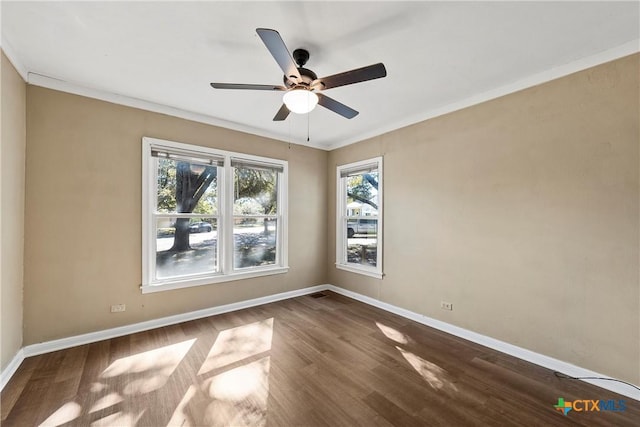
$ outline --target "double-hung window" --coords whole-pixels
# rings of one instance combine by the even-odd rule
[[[382,201],[382,157],[379,157],[354,163],[338,166],[336,179],[337,183],[336,256],[336,267],[341,269],[363,274],[382,279]]]
[[[143,142],[143,293],[287,272],[286,199],[287,161],[283,161],[144,137]]]
[[[283,167],[278,165],[253,161],[232,157],[231,164],[234,173],[233,192],[233,230],[234,252],[233,269],[240,269],[268,265],[279,265],[277,246],[278,231],[280,227],[278,215],[278,197],[279,177],[283,171]]]

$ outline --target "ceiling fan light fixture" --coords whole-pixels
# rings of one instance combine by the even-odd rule
[[[299,114],[304,114],[308,113],[314,109],[318,102],[318,96],[309,90],[300,88],[291,90],[285,93],[283,97],[283,101],[286,106],[291,112]]]

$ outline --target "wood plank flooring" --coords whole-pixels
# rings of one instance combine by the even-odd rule
[[[1,426],[193,426],[511,426],[583,425],[588,426],[638,426],[640,418],[640,403],[579,381],[558,378],[550,371],[328,291],[322,299],[306,296],[68,349],[26,359],[1,394]],[[560,396],[569,402],[578,399],[625,400],[626,411],[570,412],[565,416],[553,408]]]

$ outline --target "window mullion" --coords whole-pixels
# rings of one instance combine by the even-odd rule
[[[341,176],[340,168],[338,168],[336,177],[337,183],[337,191],[336,216],[340,222],[335,225],[339,228],[336,231],[336,262],[342,264],[346,261],[345,255],[346,251],[346,221],[345,217],[346,211],[345,207],[346,195],[346,181]]]
[[[347,239],[348,239],[347,235],[348,217],[343,216],[341,226],[341,263],[347,264],[347,247],[348,243]]]
[[[223,274],[230,274],[233,270],[234,246],[234,241],[233,230],[235,221],[233,213],[234,193],[234,180],[233,169],[231,166],[230,158],[227,158],[225,163],[224,172],[224,185],[223,183],[224,193],[222,211],[224,211],[222,256]]]
[[[149,233],[148,238],[149,252],[154,255],[149,257],[149,269],[148,274],[151,281],[156,282],[156,258],[155,254],[157,253],[157,239],[155,233],[157,219],[155,214],[151,214],[152,223],[147,226],[146,228]],[[156,195],[158,191],[157,187],[158,181],[158,159],[154,157],[151,157],[149,163],[153,172],[151,174],[151,185],[147,187],[153,190],[148,196],[147,203],[153,213],[157,212],[157,199]],[[148,231],[153,230],[153,233]]]
[[[283,218],[288,209],[287,200],[288,199],[287,194],[288,190],[285,186],[287,182],[286,175],[287,172],[283,169],[278,175],[276,180],[277,186],[277,205],[276,218],[277,235],[276,264],[281,266],[288,265],[288,254],[285,241],[289,238],[286,231],[288,226]]]

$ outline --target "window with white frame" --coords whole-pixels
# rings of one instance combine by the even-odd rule
[[[337,268],[367,275],[378,278],[382,278],[382,201],[382,156],[372,159],[366,160],[337,167],[337,180],[336,259]]]
[[[287,272],[286,202],[287,161],[242,154],[145,137],[143,141],[143,293]]]

